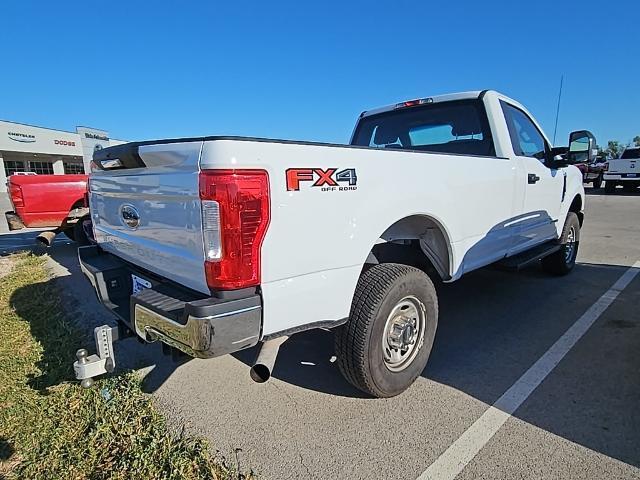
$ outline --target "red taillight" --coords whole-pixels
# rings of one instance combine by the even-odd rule
[[[24,201],[22,191],[20,185],[10,184],[10,192],[11,200],[15,208],[24,207]]]
[[[205,270],[208,286],[213,289],[229,290],[259,285],[261,280],[261,247],[270,220],[269,183],[267,171],[262,170],[206,170],[199,173],[200,197],[202,201],[203,229],[205,245]]]

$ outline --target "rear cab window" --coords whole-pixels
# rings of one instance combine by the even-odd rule
[[[639,159],[640,157],[640,148],[627,148],[623,153],[620,158],[623,159]]]
[[[495,156],[495,149],[484,106],[481,100],[461,100],[426,104],[409,107],[403,107],[390,111],[364,117],[359,122],[352,141],[353,145],[381,148],[396,148],[430,152],[486,156]]]

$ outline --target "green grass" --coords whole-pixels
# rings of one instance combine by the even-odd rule
[[[212,457],[207,442],[171,430],[148,396],[141,391],[139,378],[133,372],[96,381],[93,389],[83,390],[73,379],[72,362],[82,336],[75,328],[62,307],[60,296],[50,278],[43,258],[20,253],[10,258],[13,268],[8,276],[0,278],[0,478],[13,479],[220,479],[231,478],[232,472],[223,462]]]

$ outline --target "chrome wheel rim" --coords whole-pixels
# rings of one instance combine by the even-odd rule
[[[565,246],[565,261],[567,264],[571,263],[575,251],[576,237],[576,232],[575,227],[571,226],[569,231],[567,235],[567,240]]]
[[[392,372],[399,372],[405,369],[413,362],[424,342],[426,319],[426,310],[422,302],[413,296],[406,296],[396,304],[386,320],[382,341],[383,354],[385,366]]]

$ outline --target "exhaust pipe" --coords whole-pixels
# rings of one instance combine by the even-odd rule
[[[52,244],[57,234],[60,233],[60,229],[57,229],[53,231],[46,231],[41,233],[36,237],[36,241],[40,243],[46,247],[50,247]]]
[[[280,347],[289,337],[287,335],[266,341],[262,345],[255,361],[250,370],[250,375],[251,379],[258,383],[265,383],[271,376]]]

